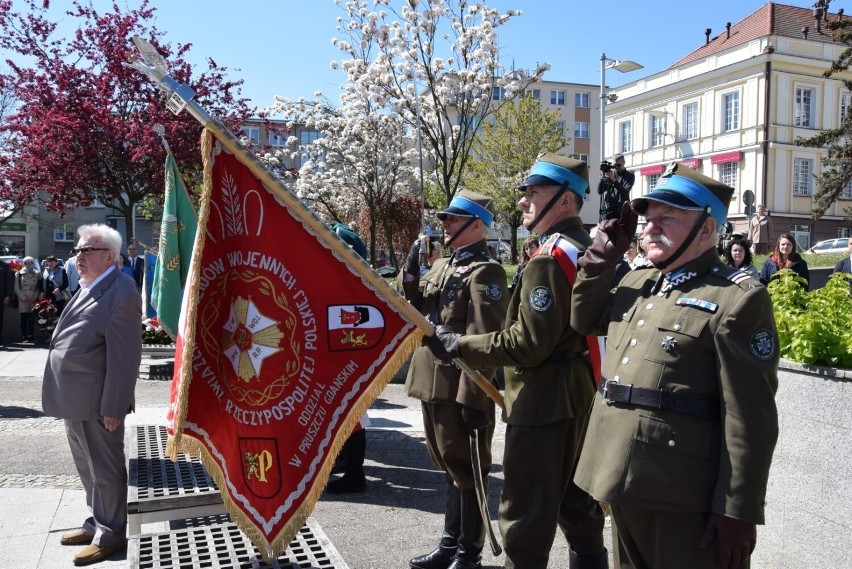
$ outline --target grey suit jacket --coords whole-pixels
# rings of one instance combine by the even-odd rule
[[[47,415],[71,420],[95,420],[104,416],[122,418],[133,409],[135,388],[141,357],[141,299],[133,279],[118,270],[114,270],[92,289],[81,289],[64,310],[52,336],[43,382],[42,397],[43,410]]]

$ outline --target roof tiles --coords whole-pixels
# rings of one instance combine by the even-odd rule
[[[669,67],[674,68],[715,54],[762,37],[773,35],[802,38],[802,28],[808,26],[808,40],[830,43],[840,43],[833,40],[831,32],[823,20],[818,31],[813,9],[769,2],[732,26],[729,33],[726,29],[706,43]],[[836,13],[829,13],[828,21],[839,18]]]

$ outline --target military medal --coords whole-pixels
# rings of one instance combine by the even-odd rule
[[[665,336],[661,342],[661,346],[666,352],[670,352],[674,351],[677,345],[677,341],[671,336]]]

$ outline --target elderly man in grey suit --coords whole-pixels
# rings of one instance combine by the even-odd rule
[[[80,238],[74,251],[80,278],[80,289],[63,311],[52,336],[43,382],[42,401],[44,413],[64,420],[71,452],[85,491],[90,515],[79,529],[63,535],[60,542],[64,545],[87,545],[74,558],[74,564],[78,566],[97,562],[126,547],[127,493],[127,475],[124,450],[124,418],[134,407],[134,392],[141,356],[141,302],[133,279],[119,270],[115,261],[121,249],[121,234],[106,225],[82,225],[78,230]]]

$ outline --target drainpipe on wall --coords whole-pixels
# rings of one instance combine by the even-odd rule
[[[765,75],[764,104],[763,133],[762,150],[763,153],[762,176],[760,198],[757,203],[762,203],[769,207],[768,200],[768,159],[769,141],[771,89],[771,61],[769,58],[774,51],[773,47],[768,45],[764,52],[767,57],[764,74]]]

